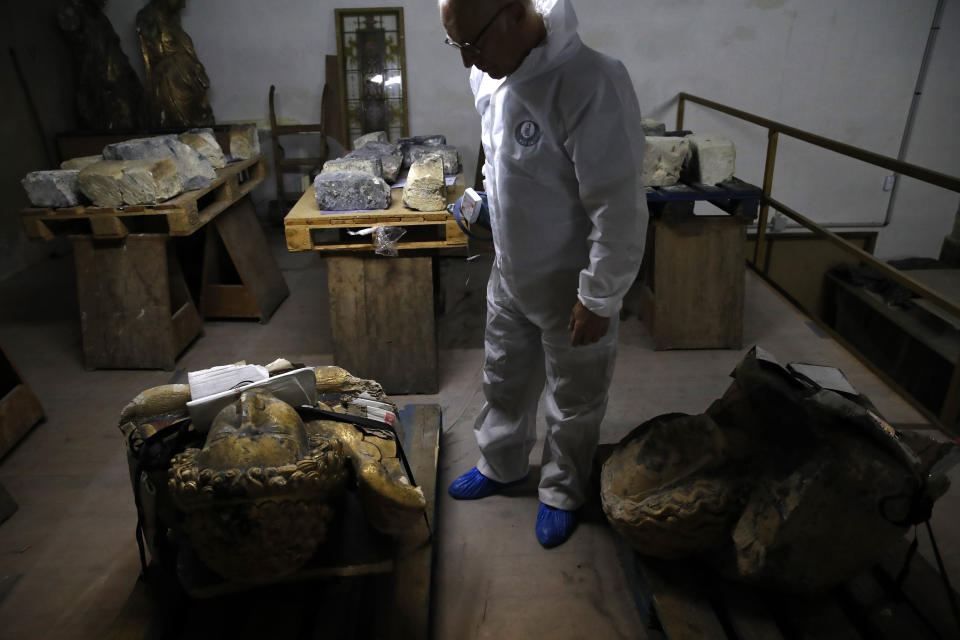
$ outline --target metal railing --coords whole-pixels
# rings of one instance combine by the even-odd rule
[[[676,130],[682,130],[686,102],[694,103],[765,128],[769,131],[766,155],[753,266],[762,276],[767,277],[762,267],[766,262],[767,244],[767,220],[770,208],[789,218],[917,295],[949,313],[960,318],[960,304],[908,276],[772,197],[773,180],[779,137],[783,135],[871,164],[960,194],[960,178],[955,177],[840,142],[681,91],[678,97]],[[811,310],[804,310],[822,327],[909,401],[930,420],[952,433],[960,419],[960,359],[955,363],[945,399],[939,415],[930,411],[845,339],[830,328]]]

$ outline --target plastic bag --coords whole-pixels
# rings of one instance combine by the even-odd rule
[[[375,228],[374,237],[375,252],[380,255],[395,257],[398,255],[397,242],[406,232],[406,228],[395,226],[379,226]]]

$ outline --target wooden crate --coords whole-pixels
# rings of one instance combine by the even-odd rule
[[[20,213],[28,238],[48,241],[57,235],[91,235],[98,238],[123,238],[132,233],[164,233],[175,236],[187,236],[201,228],[263,181],[266,175],[266,167],[262,156],[237,162],[217,171],[217,177],[208,188],[185,192],[158,205],[137,205],[114,208],[108,207],[80,206],[67,208],[26,208]]]
[[[313,189],[309,188],[303,195],[284,220],[287,246],[290,251],[304,251],[309,250],[347,252],[373,252],[372,236],[350,236],[348,231],[380,225],[405,227],[407,233],[397,244],[398,250],[434,249],[467,247],[467,237],[460,229],[452,215],[445,210],[429,212],[421,212],[405,208],[402,204],[402,188],[391,189],[392,201],[389,209],[365,212],[321,212],[316,202]],[[447,203],[453,203],[464,193],[464,180],[461,173],[454,184],[448,188]]]
[[[334,337],[334,362],[359,377],[376,379],[388,394],[433,394],[438,392],[438,371],[432,258],[428,256],[407,257],[402,254],[396,258],[372,255],[328,257],[328,285],[332,333]]]
[[[132,234],[122,240],[108,240],[85,236],[72,236],[78,288],[78,295],[85,366],[89,368],[156,368],[172,370],[177,356],[201,332],[201,320],[166,234]]]
[[[742,343],[746,235],[743,219],[731,216],[691,216],[683,219],[653,219],[649,225],[641,294],[641,315],[652,336],[656,349],[712,348],[740,349]]]

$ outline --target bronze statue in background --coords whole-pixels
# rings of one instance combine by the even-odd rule
[[[147,86],[153,125],[160,127],[191,127],[208,126],[214,124],[214,117],[207,95],[210,81],[195,51],[193,42],[188,34],[182,29],[179,12],[185,7],[185,0],[151,0],[148,5],[139,11],[136,18],[139,42],[146,70]]]
[[[77,121],[81,128],[91,130],[132,129],[140,128],[145,125],[146,105],[144,90],[128,59],[121,49],[118,37],[109,20],[102,12],[107,0],[64,0],[57,11],[58,23],[72,51],[76,70]]]

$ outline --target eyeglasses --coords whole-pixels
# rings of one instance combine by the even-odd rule
[[[499,9],[479,32],[476,37],[472,39],[472,42],[468,42],[460,43],[453,40],[447,35],[443,41],[448,45],[462,51],[467,51],[476,54],[482,53],[477,45],[487,30],[505,10],[511,6],[514,2],[509,2]]]

